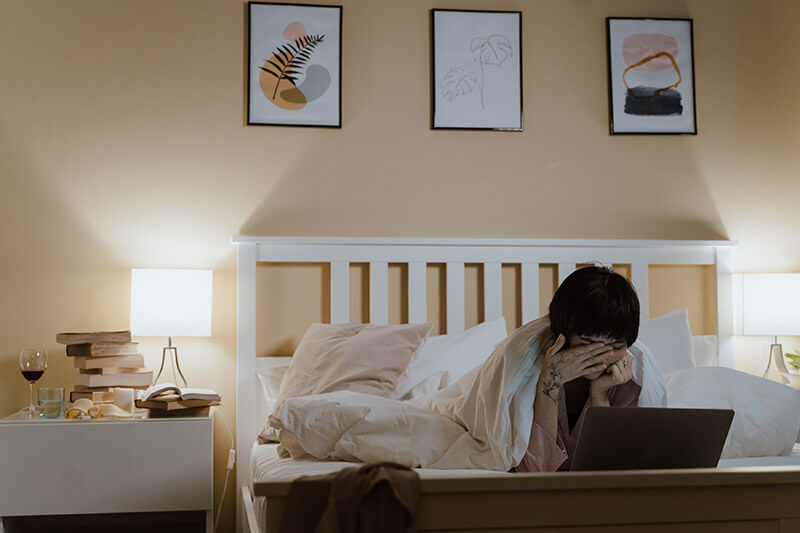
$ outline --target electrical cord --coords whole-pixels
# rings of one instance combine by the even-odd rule
[[[228,461],[227,461],[225,478],[222,493],[217,508],[215,518],[214,531],[216,532],[218,529],[219,520],[221,515],[221,509],[227,489],[230,474],[235,464],[235,460],[236,452],[234,446],[234,438],[232,433],[221,415],[218,417],[229,436],[231,445],[228,454]],[[217,407],[212,407],[212,411],[215,416],[218,411]]]

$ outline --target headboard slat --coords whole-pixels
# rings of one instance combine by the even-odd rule
[[[640,320],[645,322],[649,317],[649,265],[642,263],[633,263],[631,266],[631,282],[639,297],[640,309]]]
[[[502,304],[502,285],[501,264],[497,261],[483,264],[483,281],[484,289],[483,293],[484,303],[484,320],[487,321],[496,319],[501,317],[503,313]]]
[[[576,267],[576,263],[558,263],[558,285],[560,286],[563,281],[573,272],[575,271]]]
[[[524,324],[541,316],[540,305],[539,282],[539,263],[523,263],[521,266],[521,292],[522,314],[522,323]]]
[[[465,331],[465,290],[464,263],[458,262],[446,262],[446,330],[448,334]]]
[[[369,300],[370,304],[369,313],[369,321],[375,324],[384,325],[388,324],[388,262],[371,262],[369,270]]]
[[[336,261],[330,263],[331,279],[331,286],[330,290],[331,298],[331,323],[335,324],[349,322],[350,308],[350,283],[349,262],[343,261]]]
[[[425,262],[412,262],[408,264],[408,295],[409,301],[408,305],[409,323],[423,323],[427,322],[427,266]]]
[[[716,310],[719,365],[727,367],[734,368],[734,349],[733,345],[734,325],[733,278],[733,249],[729,247],[717,247],[716,252],[715,272],[716,276]]]

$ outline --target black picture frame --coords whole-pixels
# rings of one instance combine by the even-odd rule
[[[694,56],[693,19],[685,18],[660,18],[606,17],[606,32],[608,81],[609,131],[611,135],[651,134],[660,135],[697,135]],[[629,72],[639,76],[639,85],[629,86],[628,79]]]
[[[522,11],[431,9],[431,130],[468,130],[523,131]],[[487,81],[487,73],[495,75],[491,87]],[[490,107],[487,113],[487,99]]]
[[[303,4],[248,1],[247,121],[247,125],[260,126],[284,126],[342,128],[342,32],[343,10],[342,5]]]

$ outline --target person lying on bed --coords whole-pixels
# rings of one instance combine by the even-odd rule
[[[642,388],[633,381],[632,360],[628,349],[638,337],[640,309],[638,298],[631,284],[623,277],[604,267],[586,267],[577,270],[567,277],[556,291],[549,308],[550,328],[555,340],[543,355],[534,404],[534,417],[527,452],[515,470],[522,472],[551,471],[569,468],[571,456],[575,448],[587,406],[635,407]]]

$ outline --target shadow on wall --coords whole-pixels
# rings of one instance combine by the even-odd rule
[[[795,36],[796,21],[800,15],[800,2],[761,1],[740,3],[735,9],[719,11],[707,3],[699,3],[695,10],[714,10],[726,30],[710,37],[699,32],[698,45],[703,45],[710,59],[703,67],[716,69],[713,75],[705,75],[706,87],[702,103],[708,114],[709,107],[724,123],[713,136],[707,136],[696,152],[709,151],[716,155],[703,161],[714,191],[719,199],[727,227],[740,244],[733,257],[737,271],[795,271],[800,269],[800,242],[797,238],[797,198],[799,194],[797,140],[800,130],[800,101],[793,96],[800,79],[800,70],[785,67],[793,63],[800,52],[800,41]],[[726,150],[714,149],[724,142]]]
[[[273,177],[274,184],[270,192],[242,225],[241,233],[245,235],[265,234],[280,235],[301,235],[336,234],[348,226],[348,219],[358,218],[362,213],[347,212],[339,196],[349,190],[349,194],[355,194],[367,201],[368,194],[359,194],[352,186],[352,175],[342,175],[341,169],[347,168],[348,146],[341,131],[316,132],[322,138],[297,148],[295,163],[284,175]],[[271,155],[278,156],[280,149],[276,149],[274,154],[264,154],[268,159]],[[368,201],[364,203],[364,210],[370,210]],[[266,134],[276,134],[273,129]],[[279,132],[285,128],[276,128]],[[294,136],[295,131],[288,134]]]
[[[0,301],[0,321],[3,325],[0,341],[0,374],[5,377],[0,383],[0,416],[4,416],[28,403],[27,384],[19,374],[18,351],[22,346],[39,345],[48,349],[48,370],[38,384],[48,386],[61,386],[73,383],[72,369],[61,345],[55,344],[55,333],[71,329],[93,329],[127,324],[128,293],[120,290],[121,266],[113,262],[114,254],[95,238],[91,230],[79,223],[79,219],[55,194],[35,162],[35,157],[27,155],[8,134],[0,134],[0,154],[5,170],[0,197],[0,239],[4,245],[4,251],[0,258],[0,278],[2,282],[2,297]]]
[[[582,150],[583,156],[567,161],[557,168],[534,170],[545,163],[535,149],[529,158],[517,152],[522,137],[510,138],[508,149],[491,138],[500,153],[470,160],[467,155],[477,144],[475,135],[421,131],[418,139],[395,145],[376,145],[372,151],[381,154],[360,156],[368,134],[357,131],[315,132],[316,139],[299,147],[293,165],[280,176],[271,177],[275,184],[241,226],[242,235],[304,235],[559,238],[728,239],[719,212],[689,145],[695,138],[614,136],[604,133],[597,143]],[[484,168],[504,163],[508,171],[487,177]],[[391,164],[397,158],[406,158],[404,166]]]

